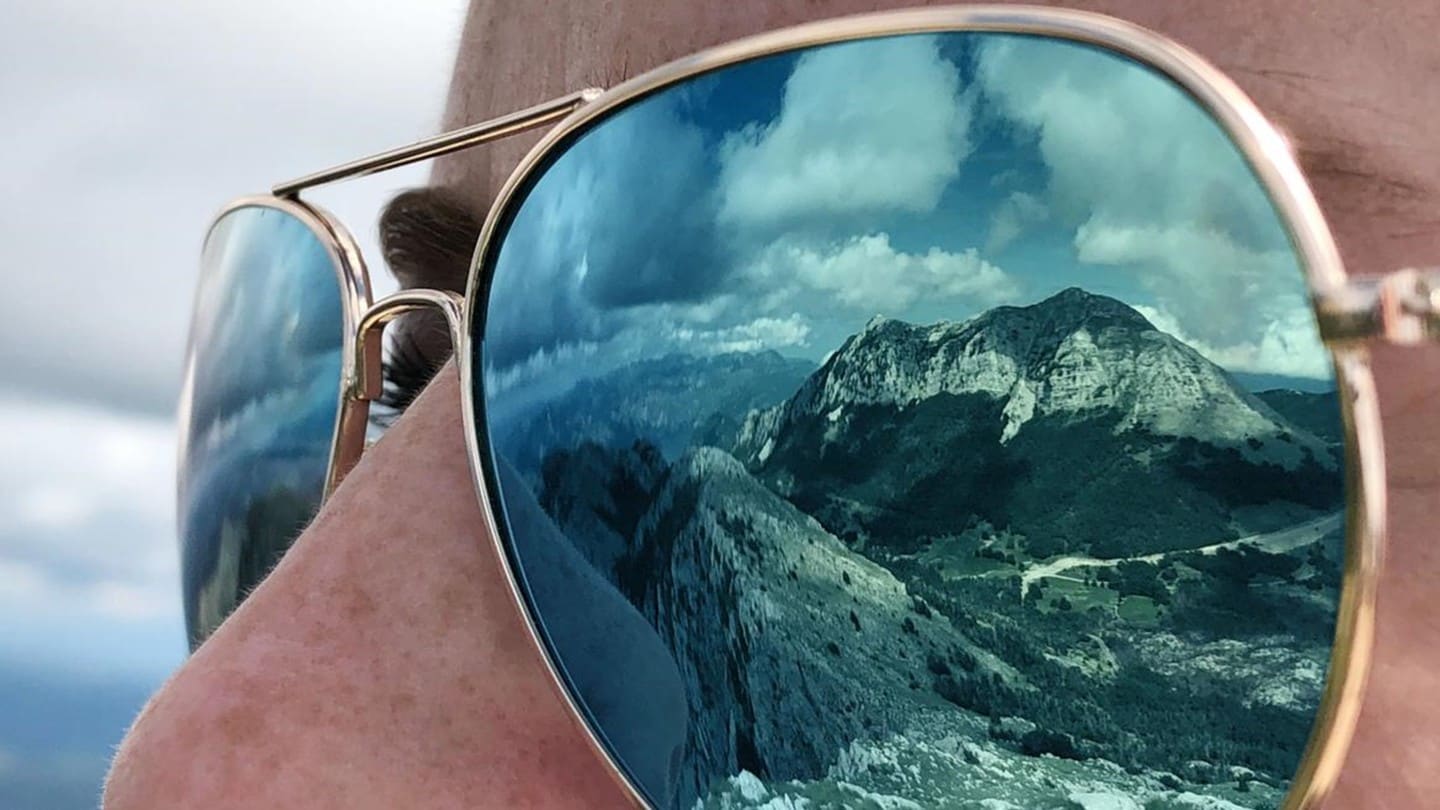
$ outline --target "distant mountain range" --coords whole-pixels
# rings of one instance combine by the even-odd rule
[[[498,432],[497,450],[526,475],[532,477],[551,450],[571,448],[586,440],[609,446],[625,446],[642,436],[671,458],[677,457],[698,434],[711,444],[719,437],[733,436],[748,411],[783,401],[814,369],[813,362],[784,357],[772,351],[701,356],[674,354],[625,366],[607,374],[582,381],[558,397],[505,422]]]

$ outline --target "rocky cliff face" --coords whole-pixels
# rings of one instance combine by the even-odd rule
[[[939,395],[983,394],[1005,402],[1000,417],[1000,441],[1009,443],[1030,421],[1051,415],[1079,421],[1098,415],[1112,417],[1114,431],[1141,430],[1168,436],[1186,436],[1216,443],[1241,444],[1255,440],[1267,445],[1282,433],[1297,434],[1296,429],[1193,349],[1154,328],[1142,315],[1119,301],[1072,288],[1029,307],[998,307],[966,322],[919,326],[877,317],[844,344],[790,401],[747,417],[737,448],[739,457],[763,462],[764,449],[790,422],[818,414],[839,428],[856,406],[885,405],[902,409]],[[1299,439],[1319,451],[1324,447],[1305,432]],[[1272,454],[1293,458],[1295,453],[1274,447]]]
[[[1020,685],[1017,672],[976,646],[941,614],[922,605],[890,571],[851,551],[815,521],[761,486],[732,456],[712,447],[688,452],[668,471],[636,525],[628,552],[614,561],[615,581],[654,626],[679,665],[691,711],[687,751],[680,781],[681,803],[706,794],[715,775],[746,771],[763,778],[790,779],[821,774],[852,741],[897,732],[919,711],[947,705],[934,689],[937,671],[955,660]],[[565,530],[572,538],[594,528],[594,514],[605,511],[609,499],[572,501]],[[634,452],[618,454],[617,469],[633,468]],[[608,544],[608,533],[590,534]]]

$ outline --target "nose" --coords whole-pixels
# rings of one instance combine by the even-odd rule
[[[461,422],[458,376],[448,367],[364,457],[272,571],[151,701],[123,743],[112,770],[105,801],[112,808],[283,806],[332,807],[410,806],[419,795],[432,807],[521,806],[568,807],[624,806],[631,803],[558,693],[518,611],[473,485]],[[622,689],[616,706],[633,702]],[[602,614],[606,596],[593,597]]]

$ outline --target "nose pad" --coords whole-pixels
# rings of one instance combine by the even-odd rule
[[[424,313],[441,316],[444,322],[451,346],[458,351],[463,344],[464,299],[460,294],[447,290],[425,289],[408,289],[388,296],[375,303],[361,318],[357,332],[357,348],[351,380],[347,390],[352,398],[367,402],[379,399],[383,396],[382,341],[384,327],[401,316],[411,313]]]
[[[430,313],[443,319],[452,346],[458,351],[463,351],[464,299],[460,294],[446,290],[424,289],[408,289],[388,296],[373,304],[362,316],[357,327],[353,363],[346,369],[340,418],[339,435],[331,462],[325,497],[329,496],[359,460],[364,451],[370,404],[384,396],[383,351],[383,336],[386,325],[409,313]]]

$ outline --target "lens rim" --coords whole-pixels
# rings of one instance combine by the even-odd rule
[[[327,210],[305,202],[268,195],[253,195],[235,199],[224,206],[213,216],[201,244],[202,253],[220,222],[231,214],[246,208],[257,208],[277,211],[299,221],[324,248],[336,277],[342,313],[342,379],[339,386],[335,421],[327,460],[326,483],[321,502],[328,498],[337,482],[337,471],[347,455],[357,455],[363,447],[366,413],[354,418],[349,395],[349,381],[355,363],[356,343],[354,336],[359,320],[372,303],[369,275],[358,245],[348,230]],[[188,452],[196,357],[195,336],[200,292],[205,280],[199,277],[192,299],[190,323],[185,350],[182,381],[177,410],[176,500],[176,528],[179,535],[180,508],[185,490],[185,462]],[[191,638],[192,645],[198,646],[199,639]]]
[[[587,740],[637,807],[649,803],[608,746],[568,683],[529,600],[499,499],[499,482],[486,429],[482,353],[493,266],[500,250],[495,236],[504,234],[530,188],[569,144],[602,121],[660,90],[704,73],[752,59],[808,47],[901,34],[975,32],[1034,35],[1091,45],[1145,65],[1189,94],[1231,138],[1274,205],[1295,250],[1312,298],[1344,285],[1347,275],[1332,233],[1286,138],[1232,80],[1197,54],[1153,31],[1106,15],[1037,7],[978,6],[884,12],[810,23],[734,41],[661,66],[609,90],[565,118],[533,147],[501,188],[485,220],[468,277],[463,333],[469,344],[460,354],[463,412],[472,474],[489,533],[504,564],[509,590],[551,678]],[[1304,753],[1282,806],[1288,810],[1316,807],[1334,786],[1352,738],[1371,661],[1379,564],[1385,540],[1386,487],[1380,418],[1367,352],[1361,347],[1326,344],[1334,359],[1345,434],[1346,492],[1346,552],[1335,633],[1325,687]]]

